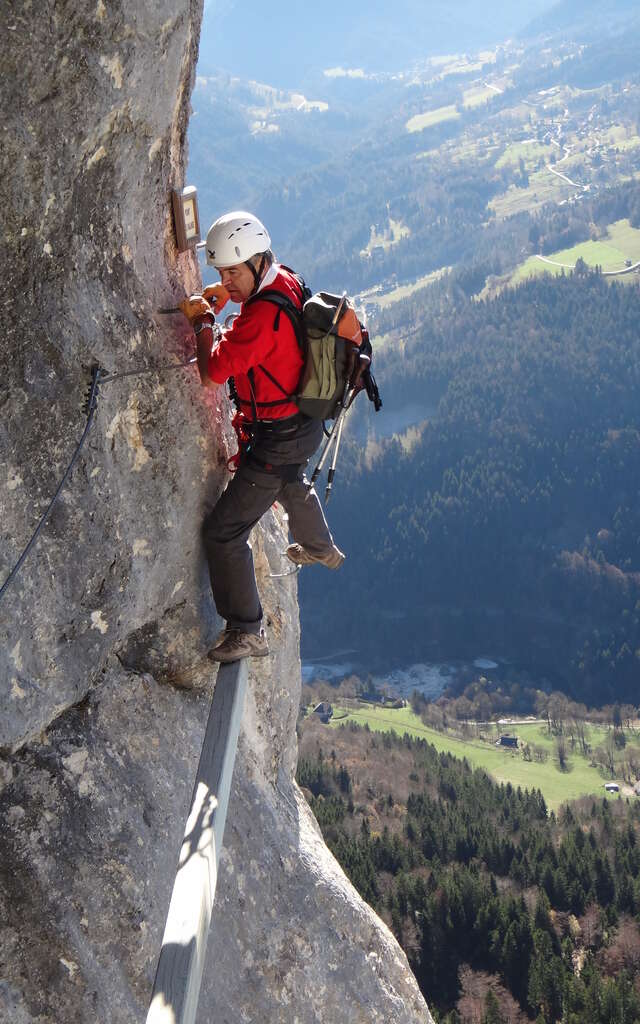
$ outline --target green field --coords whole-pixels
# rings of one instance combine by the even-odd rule
[[[434,149],[426,150],[415,155],[415,159],[419,161],[429,159],[436,155],[444,155],[452,162],[457,164],[463,162],[472,160],[488,160],[500,147],[498,143],[491,143],[485,138],[472,138],[468,132],[455,141],[455,145],[451,144]]]
[[[561,274],[565,268],[573,268],[579,257],[590,267],[601,266],[604,272],[624,269],[626,258],[634,263],[640,259],[640,230],[632,227],[627,219],[613,223],[609,228],[606,238],[601,241],[590,241],[581,243],[569,249],[558,251],[547,258],[561,265],[555,266],[541,260],[534,255],[517,269],[511,278],[510,283],[516,284],[527,278],[546,273]]]
[[[426,287],[448,272],[451,268],[443,267],[424,276],[412,283],[399,286],[389,292],[364,292],[357,296],[357,301],[375,305],[383,309],[396,302],[405,299],[421,289]]]
[[[640,145],[640,139],[633,129],[619,124],[615,124],[600,136],[599,141],[604,144],[615,147],[620,150],[626,150],[635,148]]]
[[[406,130],[411,133],[419,132],[426,128],[445,121],[452,120],[456,120],[460,118],[460,113],[456,110],[456,106],[452,104],[411,117],[406,123]]]
[[[625,258],[631,259],[633,263],[640,260],[640,229],[631,226],[628,219],[623,219],[609,226],[607,236],[611,243],[623,251]]]
[[[556,156],[557,150],[553,146],[539,143],[536,139],[531,141],[509,144],[496,163],[496,168],[511,165],[515,166],[519,164],[521,158],[527,169],[532,170],[541,158],[547,160]]]
[[[466,109],[474,108],[488,102],[499,94],[495,90],[483,85],[473,87],[464,91],[463,98],[463,102]]]
[[[497,219],[503,219],[515,214],[533,210],[547,202],[556,202],[576,189],[545,169],[530,174],[528,188],[522,188],[512,185],[501,195],[494,197],[488,205],[495,212]]]
[[[462,740],[430,728],[408,708],[396,709],[362,706],[355,708],[336,708],[331,724],[335,727],[352,720],[375,731],[393,731],[401,735],[406,732],[413,737],[425,739],[438,749],[468,760],[471,765],[483,769],[497,781],[523,787],[540,789],[550,809],[556,809],[561,803],[589,794],[604,796],[604,778],[597,769],[593,768],[579,755],[568,754],[568,771],[561,772],[552,756],[544,763],[525,761],[519,753],[478,740]],[[520,738],[552,751],[554,742],[539,722],[512,727]],[[594,746],[598,745],[605,730],[591,727],[590,743]]]

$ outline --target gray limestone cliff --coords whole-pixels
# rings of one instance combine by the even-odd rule
[[[104,384],[87,444],[41,538],[0,605],[0,1021],[15,1024],[144,1021],[213,681],[204,653],[218,629],[200,546],[199,523],[226,481],[226,459],[233,450],[225,395],[205,393],[191,367]],[[82,408],[93,364],[114,371],[181,361],[192,345],[184,321],[154,313],[199,285],[196,260],[175,250],[169,204],[170,188],[183,185],[185,136],[197,50],[202,3],[188,0],[24,0],[1,7],[3,165],[0,193],[3,240],[3,328],[0,337],[0,583],[4,580],[56,487],[85,424]],[[232,793],[199,1020],[227,1024],[249,1022],[417,1024],[431,1019],[402,953],[384,925],[361,901],[329,853],[293,780],[296,754],[295,725],[300,683],[296,578],[271,579],[281,568],[286,524],[275,509],[254,534],[254,552],[274,652],[251,675]]]

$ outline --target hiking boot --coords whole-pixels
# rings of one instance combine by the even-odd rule
[[[340,568],[347,556],[334,545],[323,554],[315,555],[306,550],[303,546],[297,543],[293,543],[288,546],[285,553],[288,558],[297,565],[301,566],[315,564],[321,564],[332,570],[336,570]]]
[[[233,662],[246,657],[263,657],[269,655],[269,648],[264,629],[259,634],[249,633],[237,628],[226,628],[219,643],[209,651],[208,658],[213,661],[222,662]]]

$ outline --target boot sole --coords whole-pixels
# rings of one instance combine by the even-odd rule
[[[299,561],[287,552],[285,552],[286,557],[295,565],[301,568],[310,565],[321,565],[330,570],[335,571],[342,567],[346,559],[345,555],[336,565],[328,564],[320,558],[314,559],[309,558],[304,560]]]
[[[221,657],[219,651],[215,648],[206,655],[211,662],[228,663],[238,661],[244,658],[259,658],[266,657],[270,654],[269,650],[257,652],[252,652],[230,656],[223,653]]]

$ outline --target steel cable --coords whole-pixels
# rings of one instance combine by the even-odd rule
[[[19,571],[36,541],[50,514],[72,471],[88,435],[96,410],[99,387],[104,384],[128,377],[182,368],[197,362],[193,356],[186,362],[166,364],[156,367],[120,372],[122,373],[107,374],[99,367],[92,369],[92,380],[87,403],[87,420],[81,437],[77,445],[70,462],[49,504],[25,548],[0,589],[0,601]]]

